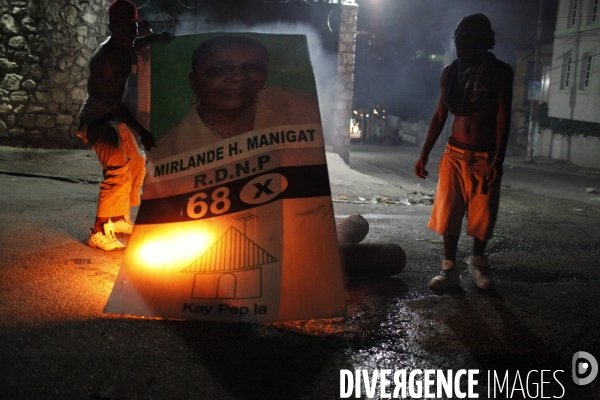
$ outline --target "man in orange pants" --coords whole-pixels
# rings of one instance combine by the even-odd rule
[[[153,135],[139,123],[128,111],[122,101],[126,83],[131,70],[131,53],[136,49],[156,41],[172,41],[173,35],[169,33],[153,34],[137,38],[139,17],[136,5],[129,0],[115,0],[108,8],[110,37],[101,44],[92,56],[89,67],[88,94],[80,112],[78,135],[91,144],[98,156],[103,168],[104,179],[101,184],[95,223],[88,240],[88,245],[108,251],[125,247],[114,235],[119,232],[129,234],[133,225],[130,218],[130,208],[140,204],[140,191],[145,173],[145,159],[140,153],[129,127],[138,134],[145,149],[149,150],[155,146]]]
[[[439,180],[431,216],[428,227],[443,236],[445,259],[442,264],[442,273],[432,279],[429,285],[431,289],[447,289],[460,287],[460,276],[456,261],[458,243],[463,217],[467,215],[467,235],[474,238],[473,251],[468,260],[468,270],[479,288],[488,289],[492,287],[488,260],[484,253],[487,242],[492,236],[498,210],[503,163],[508,139],[511,114],[513,71],[509,65],[497,59],[489,50],[494,47],[495,40],[489,19],[481,13],[464,17],[456,27],[454,39],[458,59],[443,69],[440,80],[441,89],[437,108],[430,122],[429,129],[420,157],[415,166],[415,174],[424,180],[429,173],[425,170],[429,154],[441,133],[450,110],[455,116],[451,134],[439,166]]]

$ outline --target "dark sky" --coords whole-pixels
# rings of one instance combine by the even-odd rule
[[[453,48],[451,39],[455,26],[463,16],[476,13],[483,13],[490,19],[496,35],[496,45],[493,52],[496,56],[514,66],[517,50],[534,48],[540,0],[357,0],[359,7],[358,28],[361,35],[374,36],[369,49],[365,41],[359,39],[357,52],[355,106],[369,108],[378,104],[389,112],[405,118],[428,119],[432,112],[439,92],[439,76],[443,64],[427,62],[427,55],[433,53],[441,54]],[[544,43],[552,40],[558,0],[544,0],[543,20],[547,22],[543,30]]]

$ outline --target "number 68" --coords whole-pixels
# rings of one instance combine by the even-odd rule
[[[190,218],[195,219],[201,218],[210,210],[212,214],[217,215],[223,214],[229,210],[231,203],[228,197],[230,193],[229,189],[226,187],[220,187],[213,191],[211,195],[211,201],[207,202],[205,201],[209,196],[203,192],[198,192],[189,199],[187,205],[187,213]]]

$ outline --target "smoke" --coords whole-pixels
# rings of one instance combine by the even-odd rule
[[[454,29],[462,17],[480,12],[488,17],[496,34],[496,44],[492,52],[500,59],[515,67],[518,50],[533,49],[535,38],[540,0],[501,0],[493,1],[471,0],[378,0],[357,0],[359,4],[358,17],[358,30],[372,38],[372,44],[366,54],[364,40],[357,50],[356,85],[355,99],[368,102],[369,98],[402,118],[427,119],[433,113],[439,92],[439,79],[442,68],[456,57],[452,39]],[[545,0],[545,20],[549,23],[543,31],[551,36],[545,42],[551,42],[558,0]],[[447,55],[441,62],[427,62],[427,55]],[[364,62],[365,55],[371,56],[370,62]]]

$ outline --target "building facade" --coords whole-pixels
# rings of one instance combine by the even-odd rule
[[[536,71],[535,63],[537,58],[535,49],[517,51],[517,58],[516,65],[514,69],[514,80],[512,110],[512,120],[511,141],[519,147],[526,148],[527,144],[529,125],[529,117],[532,110],[535,114],[540,103],[548,102],[549,92],[549,79],[552,62],[552,57],[553,43],[548,43],[540,46],[538,71]],[[539,78],[541,81],[541,86],[538,91],[532,90],[531,82],[537,82]]]
[[[550,117],[597,123],[600,123],[600,0],[560,0],[557,16],[550,81],[548,107]]]
[[[583,167],[600,169],[600,87],[600,0],[559,0],[552,54],[552,62],[550,67],[545,69],[542,85],[544,98],[541,107],[546,115],[540,115],[540,127],[536,126],[533,144],[533,155],[566,161]]]

